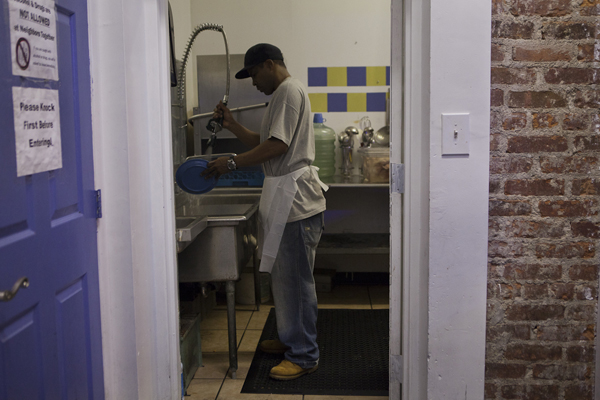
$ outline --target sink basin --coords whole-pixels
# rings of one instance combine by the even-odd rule
[[[180,282],[204,282],[233,281],[239,279],[241,269],[249,260],[254,250],[254,246],[257,229],[256,216],[260,197],[260,193],[244,193],[225,191],[222,191],[208,195],[195,196],[189,204],[182,208],[177,220],[181,227],[177,228],[178,250],[178,269]]]
[[[176,220],[177,253],[181,253],[207,226],[214,226],[220,224],[235,224],[248,218],[257,210],[254,207],[260,200],[261,189],[248,189],[216,188],[208,194],[200,195],[188,195],[186,204],[178,209]]]

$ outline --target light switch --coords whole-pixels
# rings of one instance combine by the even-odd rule
[[[442,155],[468,155],[469,153],[470,132],[469,125],[469,113],[460,114],[442,114]]]

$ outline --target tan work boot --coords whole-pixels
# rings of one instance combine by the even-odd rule
[[[288,346],[284,345],[281,341],[277,340],[265,340],[261,342],[259,347],[263,352],[271,354],[284,354],[289,348]]]
[[[274,379],[281,380],[292,380],[300,377],[306,374],[309,374],[317,370],[318,365],[313,366],[315,367],[305,369],[294,363],[287,360],[283,360],[280,364],[272,368],[270,372],[270,377]]]

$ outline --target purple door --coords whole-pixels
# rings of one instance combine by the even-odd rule
[[[87,24],[87,6],[85,0],[56,0],[56,35],[58,66],[58,81],[13,75],[11,56],[11,30],[8,3],[15,0],[3,0],[0,9],[0,156],[0,292],[9,289],[22,277],[28,277],[29,287],[20,289],[11,301],[0,301],[0,400],[47,399],[104,399],[96,231],[96,200],[93,171],[89,63]],[[18,177],[17,172],[16,145],[13,106],[13,87],[58,90],[62,168]],[[38,18],[36,22],[44,24],[45,20]]]

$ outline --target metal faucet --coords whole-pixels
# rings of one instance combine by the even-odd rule
[[[359,135],[359,130],[353,126],[349,126],[342,132],[338,136],[338,141],[340,142],[340,146],[342,157],[341,174],[346,177],[350,176],[353,168],[352,163],[352,150],[354,142],[354,138],[353,135]]]

